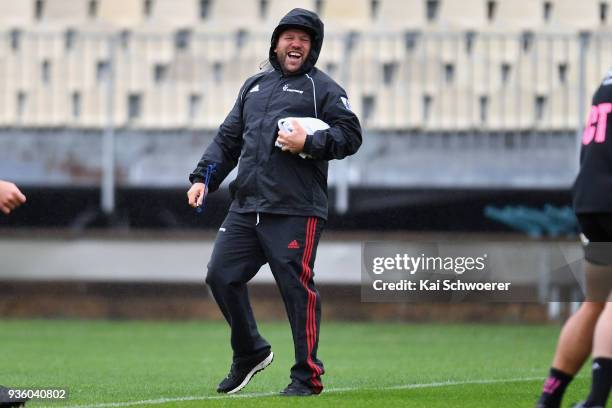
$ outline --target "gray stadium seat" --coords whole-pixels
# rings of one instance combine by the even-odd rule
[[[26,27],[31,27],[34,21],[34,2],[30,1],[0,1],[0,27],[7,29],[11,29],[17,27],[25,28]]]

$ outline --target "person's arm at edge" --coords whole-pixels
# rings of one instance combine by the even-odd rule
[[[4,214],[9,215],[13,210],[21,205],[26,202],[26,197],[19,189],[14,183],[8,182],[0,179],[0,209]]]

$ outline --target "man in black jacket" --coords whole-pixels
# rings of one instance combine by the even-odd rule
[[[259,334],[249,301],[246,284],[265,262],[269,264],[282,296],[292,331],[295,349],[295,363],[291,370],[291,383],[280,394],[291,396],[319,394],[322,390],[321,376],[324,371],[322,362],[317,358],[321,308],[319,295],[313,281],[313,269],[317,246],[327,215],[327,173],[329,160],[343,158],[356,152],[362,141],[360,123],[350,107],[345,91],[327,75],[314,67],[323,44],[323,24],[315,13],[301,9],[294,9],[283,18],[272,34],[269,61],[273,68],[248,79],[241,88],[236,103],[189,178],[193,184],[188,193],[189,205],[198,207],[207,193],[215,191],[240,159],[237,177],[229,186],[233,200],[228,214],[219,231],[208,267],[207,282],[224,316],[230,325],[233,362],[228,376],[219,385],[218,392],[235,393],[245,387],[253,375],[270,364],[273,358],[270,344]],[[328,129],[308,133],[294,120],[292,132],[279,131],[277,122],[286,117],[306,117],[319,119],[329,125]]]

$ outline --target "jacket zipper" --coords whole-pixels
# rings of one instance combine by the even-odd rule
[[[256,209],[257,213],[259,211],[260,199],[261,199],[259,185],[259,152],[263,137],[263,125],[269,108],[270,102],[277,88],[284,80],[284,76],[281,74],[277,82],[272,89],[268,97],[263,115],[260,124],[259,137],[257,142],[256,155],[256,160],[255,160],[258,170],[255,175],[256,176],[257,198]]]

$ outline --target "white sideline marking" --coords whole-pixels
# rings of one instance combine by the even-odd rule
[[[49,408],[102,408],[125,407],[149,404],[161,404],[169,402],[196,401],[245,398],[253,398],[273,396],[278,395],[278,392],[264,392],[260,393],[250,393],[230,395],[193,396],[145,400],[84,405],[49,406]],[[415,384],[409,384],[381,387],[353,387],[325,389],[323,394],[330,393],[338,393],[354,391],[379,390],[401,390],[463,385],[484,384],[492,384],[508,382],[524,382],[540,380],[544,381],[545,377],[540,376],[536,377],[525,377],[501,379],[454,381],[450,381]]]

